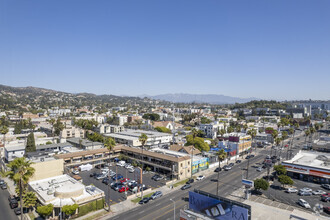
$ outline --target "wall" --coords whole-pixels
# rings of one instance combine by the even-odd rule
[[[34,175],[30,178],[29,182],[33,181],[47,178],[55,176],[63,175],[64,171],[64,163],[63,159],[55,159],[57,160],[53,160],[35,163],[31,165],[34,169],[35,167],[35,171]]]

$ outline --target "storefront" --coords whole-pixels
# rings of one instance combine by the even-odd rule
[[[287,175],[293,178],[294,179],[298,179],[304,181],[312,182],[321,184],[330,183],[330,170],[307,166],[301,165],[291,164],[283,162],[282,164],[286,167],[287,171]]]

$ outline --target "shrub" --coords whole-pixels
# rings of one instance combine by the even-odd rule
[[[78,208],[79,212],[78,213],[78,217],[85,215],[90,212],[98,210],[103,208],[104,206],[104,199],[100,199],[100,200],[93,201],[87,204],[83,205]]]

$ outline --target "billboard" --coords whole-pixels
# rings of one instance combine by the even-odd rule
[[[231,200],[213,195],[199,190],[189,191],[189,209],[201,214],[209,217],[214,219],[223,220],[251,220],[251,207],[242,203],[237,202],[233,200]]]

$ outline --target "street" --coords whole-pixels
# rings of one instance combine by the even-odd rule
[[[1,214],[0,219],[7,220],[17,220],[18,218],[12,209],[10,208],[8,198],[10,194],[9,193],[7,190],[4,190],[0,189],[0,212]]]

